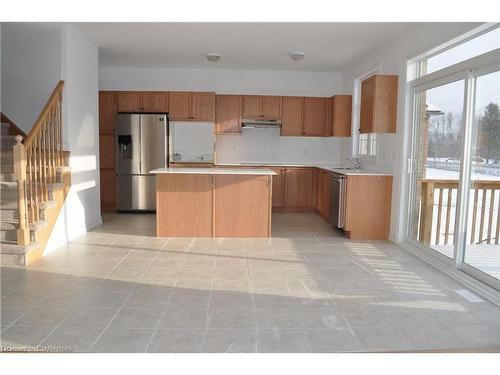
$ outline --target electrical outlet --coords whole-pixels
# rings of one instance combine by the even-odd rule
[[[396,159],[396,151],[394,150],[392,150],[392,160],[395,161]]]

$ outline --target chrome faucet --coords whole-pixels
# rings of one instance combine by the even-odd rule
[[[347,158],[345,159],[349,161],[353,164],[356,169],[361,169],[361,162],[359,157],[354,157],[356,158]]]

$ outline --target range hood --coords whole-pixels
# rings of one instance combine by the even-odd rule
[[[243,119],[241,120],[242,124],[242,128],[272,128],[281,129],[281,120],[259,119]]]

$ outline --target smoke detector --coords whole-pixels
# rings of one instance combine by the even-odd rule
[[[217,62],[220,58],[220,53],[207,53],[206,56],[207,60],[211,62]]]
[[[301,52],[290,52],[289,54],[291,59],[295,61],[298,61],[303,59],[305,55],[305,53]]]

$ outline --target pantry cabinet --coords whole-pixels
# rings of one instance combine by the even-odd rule
[[[396,133],[397,100],[397,94],[398,76],[392,75],[374,75],[362,81],[361,86],[360,133]]]

